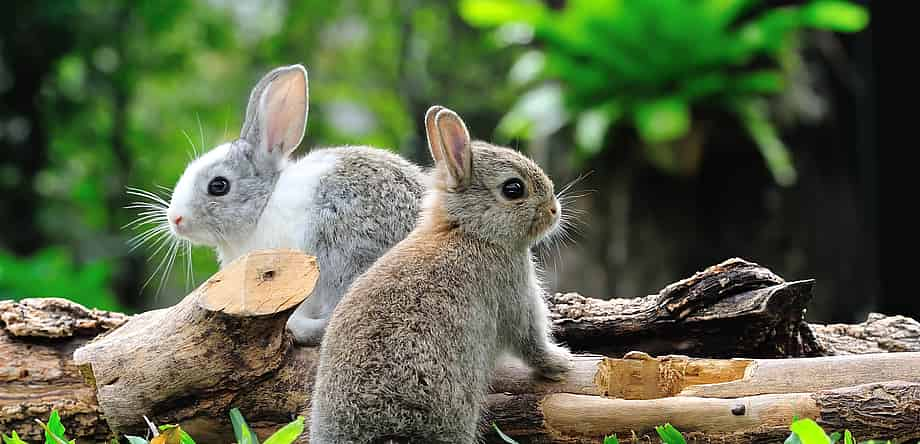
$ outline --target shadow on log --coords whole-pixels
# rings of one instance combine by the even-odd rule
[[[32,418],[47,416],[52,408],[58,409],[74,438],[99,441],[112,431],[141,433],[145,414],[157,423],[179,423],[201,442],[223,442],[230,433],[226,410],[238,406],[261,436],[307,411],[318,350],[294,347],[283,326],[288,313],[311,291],[317,269],[311,258],[293,251],[258,252],[230,265],[175,306],[130,317],[86,309],[60,298],[0,302],[0,431],[18,430],[30,440],[41,436]],[[787,430],[793,413],[813,417],[833,430],[846,426],[866,437],[905,437],[902,427],[917,427],[920,374],[897,369],[920,369],[920,355],[914,353],[826,358],[769,360],[705,360],[671,356],[655,359],[643,353],[630,353],[628,359],[612,360],[596,355],[577,355],[573,372],[561,383],[530,380],[528,370],[516,361],[502,361],[489,400],[489,415],[510,435],[532,442],[596,442],[601,433],[621,432],[621,437],[654,433],[648,427],[668,421],[702,439],[722,438],[729,442],[768,442]],[[865,324],[820,326],[805,324],[802,311],[810,296],[812,281],[786,282],[763,267],[734,258],[665,288],[657,295],[631,300],[602,301],[568,293],[548,297],[558,337],[577,350],[618,356],[629,350],[715,357],[743,356],[747,358],[852,354],[885,351],[920,351],[920,324],[909,318],[872,315]],[[882,414],[852,410],[856,399],[894,408],[895,425],[872,416]],[[896,360],[884,367],[896,372],[865,371],[883,359]],[[740,403],[747,409],[743,419],[729,411]],[[718,411],[707,427],[699,414]],[[757,432],[748,426],[757,420],[766,425]],[[783,389],[775,381],[803,383]],[[779,405],[803,407],[795,412]]]

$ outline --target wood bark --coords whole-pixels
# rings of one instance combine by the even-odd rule
[[[616,361],[596,354],[575,355],[573,372],[561,383],[530,379],[529,370],[514,360],[503,360],[497,372],[486,417],[523,442],[596,442],[598,431],[648,434],[654,420],[669,421],[701,438],[773,437],[780,433],[780,427],[748,431],[726,415],[720,434],[693,420],[696,407],[707,413],[742,403],[753,411],[765,411],[788,431],[788,404],[813,406],[807,411],[832,428],[848,427],[866,437],[902,437],[902,424],[916,425],[920,358],[914,353],[857,356],[867,352],[920,351],[920,323],[908,318],[871,315],[864,324],[820,326],[805,323],[801,312],[810,295],[811,281],[786,282],[761,266],[732,259],[665,288],[658,295],[632,300],[601,301],[570,293],[548,297],[558,337],[580,352],[617,354],[632,349],[662,353],[692,353],[707,357],[732,356],[722,347],[747,358],[837,354],[833,358],[716,360],[669,356],[655,359],[641,352]],[[307,410],[318,350],[293,346],[283,327],[286,317],[311,289],[317,267],[307,257],[290,251],[252,255],[227,267],[174,307],[133,316],[89,310],[62,299],[38,299],[0,303],[0,431],[15,430],[35,440],[40,434],[32,419],[59,409],[72,436],[91,441],[105,437],[112,430],[138,433],[143,427],[143,414],[158,423],[180,423],[202,442],[223,442],[230,433],[226,411],[238,406],[262,436]],[[576,431],[578,417],[597,423]],[[874,406],[864,411],[854,408],[857,399]],[[659,412],[641,421],[635,412]],[[888,409],[889,421],[880,420],[883,405]],[[659,409],[670,401],[683,408]]]

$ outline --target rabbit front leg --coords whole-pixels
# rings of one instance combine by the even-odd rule
[[[313,292],[294,312],[289,318],[286,324],[287,329],[291,332],[296,343],[305,346],[316,346],[320,345],[332,312],[340,296],[331,294],[328,288],[319,281]]]
[[[555,343],[551,338],[548,312],[540,289],[531,289],[524,299],[528,302],[520,307],[529,311],[519,318],[523,320],[523,325],[518,326],[519,334],[516,346],[519,356],[540,376],[553,380],[561,380],[564,374],[572,368],[570,351],[566,348]]]

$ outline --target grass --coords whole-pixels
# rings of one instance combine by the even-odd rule
[[[147,437],[125,435],[125,440],[130,444],[196,444],[193,438],[178,425],[162,425],[158,427],[145,418],[150,429]],[[58,412],[53,410],[46,424],[36,419],[45,431],[45,437],[44,444],[75,444],[76,440],[68,440],[65,436],[65,430]],[[279,429],[261,444],[291,444],[303,433],[305,425],[305,418],[300,415],[297,419]],[[256,435],[251,429],[238,409],[234,408],[229,412],[237,444],[260,444]],[[29,444],[21,439],[15,430],[9,437],[4,433],[0,434],[3,444]],[[120,441],[114,437],[110,443],[116,444]]]
[[[816,423],[810,419],[795,419],[790,426],[790,436],[781,444],[857,444],[857,442],[849,430],[845,430],[842,434],[838,431],[829,435]],[[663,444],[687,444],[685,437],[672,424],[667,423],[655,429]],[[504,442],[511,444],[519,444],[515,440],[502,432],[493,421],[492,426]],[[620,444],[618,437],[614,435],[604,437],[603,444]],[[859,444],[891,444],[891,441],[870,440],[859,442]]]
[[[817,423],[810,419],[794,419],[790,427],[790,434],[783,444],[891,444],[891,441],[881,441],[873,440],[857,442],[849,430],[827,434]],[[150,428],[149,437],[125,436],[129,444],[195,444],[195,440],[177,425],[162,425],[158,427],[145,418]],[[45,431],[44,444],[75,444],[75,440],[68,440],[65,436],[65,430],[58,412],[54,409],[46,423],[36,419]],[[261,444],[291,444],[304,432],[305,419],[300,415],[297,419],[279,429]],[[258,438],[237,408],[232,408],[229,414],[237,444],[260,444]],[[663,444],[688,444],[682,433],[671,424],[667,423],[655,429]],[[21,439],[16,432],[12,430],[12,435],[0,434],[3,444],[29,444]],[[503,441],[510,444],[519,444],[515,440],[501,431],[493,421],[493,429]],[[604,437],[603,444],[620,444],[616,434]],[[118,444],[119,439],[112,439],[111,444]]]

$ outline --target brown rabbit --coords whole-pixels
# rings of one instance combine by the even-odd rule
[[[323,342],[312,406],[311,444],[404,442],[423,443],[475,443],[478,438],[478,421],[497,357],[504,351],[518,356],[542,376],[558,380],[570,367],[568,350],[552,342],[549,335],[548,313],[530,249],[559,225],[561,208],[553,192],[553,183],[532,160],[512,150],[477,141],[472,143],[464,123],[456,113],[435,105],[426,114],[427,139],[436,165],[419,225],[357,279],[333,313]]]

